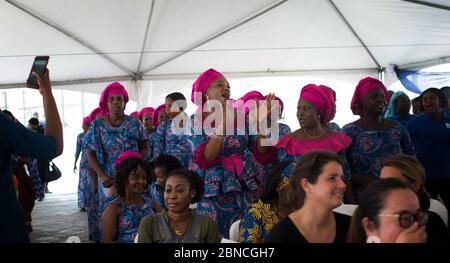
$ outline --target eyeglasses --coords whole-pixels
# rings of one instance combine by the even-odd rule
[[[423,211],[419,211],[415,213],[407,212],[401,212],[397,214],[381,214],[378,216],[385,217],[395,217],[399,219],[399,223],[401,227],[406,228],[410,227],[413,223],[417,221],[419,223],[419,227],[424,225],[428,222],[428,218],[429,218],[428,212]]]

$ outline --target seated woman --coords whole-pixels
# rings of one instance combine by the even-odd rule
[[[361,196],[359,205],[353,215],[349,235],[349,241],[353,243],[425,243],[427,240],[427,234],[425,228],[428,218],[428,213],[421,210],[417,196],[409,187],[399,180],[392,178],[387,178],[372,182],[366,187]]]
[[[156,181],[152,183],[146,191],[144,195],[149,197],[158,204],[161,208],[165,208],[164,199],[164,191],[168,173],[172,172],[174,170],[182,168],[179,160],[173,156],[164,154],[157,157],[154,161],[154,174],[156,178]]]
[[[195,172],[181,169],[177,169],[168,174],[165,186],[164,199],[167,209],[162,212],[145,217],[141,222],[139,229],[138,243],[220,243],[221,239],[218,229],[213,219],[206,215],[200,214],[193,210],[189,209],[189,204],[198,202],[202,196],[204,191],[204,187],[202,179]]]
[[[420,162],[415,158],[411,156],[402,154],[398,154],[390,157],[390,158],[384,161],[381,173],[380,178],[395,178],[401,181],[411,188],[411,190],[415,192],[419,200],[420,206],[423,211],[428,211],[429,217],[426,227],[427,237],[428,243],[446,243],[450,241],[449,232],[444,222],[439,215],[429,210],[430,206],[430,197],[425,188],[426,174],[424,169]]]
[[[331,211],[335,208],[341,205],[345,194],[346,185],[343,179],[343,162],[338,155],[332,152],[322,151],[314,151],[302,155],[298,161],[288,187],[290,200],[290,204],[297,210],[288,215],[285,219],[279,222],[271,231],[266,241],[268,243],[345,243],[350,223],[350,217],[346,215],[341,214]]]
[[[268,179],[266,187],[262,195],[258,201],[251,204],[246,210],[240,224],[239,242],[246,243],[263,243],[274,226],[293,210],[288,203],[287,188],[289,183],[289,179],[281,174],[285,167],[292,163],[289,161],[283,161],[273,167],[271,174]]]
[[[151,200],[143,197],[144,190],[147,184],[147,176],[145,167],[145,163],[142,158],[133,156],[131,157],[126,157],[122,154],[123,159],[117,163],[115,182],[118,197],[111,202],[106,208],[103,214],[102,227],[102,242],[133,243],[138,232],[138,228],[141,220],[144,216],[154,213]],[[138,156],[140,153],[133,153]]]

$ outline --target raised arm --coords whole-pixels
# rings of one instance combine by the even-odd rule
[[[34,71],[33,74],[37,79],[37,87],[28,86],[34,88],[38,88],[43,97],[43,104],[44,112],[46,123],[45,135],[51,137],[55,140],[56,144],[56,156],[62,155],[63,149],[63,133],[62,126],[60,118],[56,104],[52,93],[49,75],[49,71],[47,68],[43,76]]]

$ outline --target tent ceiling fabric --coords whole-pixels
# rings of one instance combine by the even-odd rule
[[[49,66],[53,80],[58,81],[120,77],[131,79],[129,72],[150,79],[157,76],[195,75],[210,67],[214,67],[228,73],[251,73],[354,69],[377,69],[376,65],[359,41],[333,7],[329,0],[292,0],[286,1],[264,0],[184,0],[154,0],[147,38],[143,49],[152,0],[69,0],[63,1],[41,0],[9,0],[0,2],[0,33],[3,37],[0,43],[0,87],[25,81],[35,55],[51,55]],[[404,1],[392,0],[332,0],[336,6],[380,64],[385,68],[390,62],[398,65],[450,56],[450,13],[446,10]],[[16,3],[88,44],[88,47],[22,11],[10,3]],[[93,51],[89,45],[124,67],[119,67]],[[450,7],[449,0],[434,0],[426,2]],[[199,44],[203,43],[192,50],[165,63],[168,59]],[[253,18],[255,14],[267,9],[271,10]],[[141,72],[137,72],[142,53]],[[219,34],[230,27],[234,29]],[[239,21],[250,20],[240,25]]]

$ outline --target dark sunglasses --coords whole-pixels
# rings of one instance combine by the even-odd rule
[[[417,221],[420,227],[421,226],[426,225],[427,222],[429,217],[428,212],[423,211],[419,210],[419,211],[415,213],[407,212],[408,211],[397,213],[399,214],[381,214],[378,216],[387,217],[395,217],[399,219],[399,223],[401,227],[406,228],[410,227],[413,223]]]

